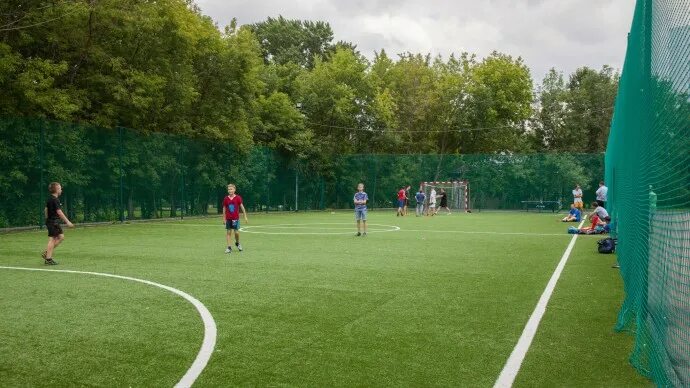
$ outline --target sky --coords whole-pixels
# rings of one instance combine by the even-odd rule
[[[240,25],[253,23],[281,15],[289,19],[328,21],[334,31],[335,41],[341,40],[353,42],[362,54],[372,60],[375,51],[385,50],[391,57],[403,52],[441,54],[445,59],[452,53],[471,52],[483,57],[495,50],[517,57],[522,57],[530,68],[535,83],[539,83],[552,66],[567,75],[583,65],[598,69],[606,64],[618,69],[622,68],[626,47],[627,34],[630,28],[635,4],[635,0],[417,0],[196,0],[203,13],[211,17],[222,28],[235,17]]]

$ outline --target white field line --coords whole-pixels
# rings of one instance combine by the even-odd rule
[[[579,234],[575,234],[572,238],[548,283],[526,325],[517,343],[499,376],[495,383],[494,388],[506,388],[511,387],[520,369],[521,365],[534,338],[540,322],[546,310],[547,305],[552,295],[558,280],[562,272],[571,253]],[[587,218],[585,216],[577,228],[581,228]]]
[[[504,232],[482,231],[464,231],[442,230],[432,230],[410,229],[400,229],[401,232],[424,232],[433,234],[440,233],[448,233],[471,234],[479,234],[502,235],[515,235],[538,236],[568,236],[564,233],[539,233],[517,232]]]
[[[204,369],[208,362],[213,352],[215,346],[217,333],[216,323],[208,310],[200,301],[188,294],[175,288],[154,282],[146,280],[125,276],[104,273],[67,270],[55,270],[4,266],[0,266],[1,269],[54,272],[80,274],[115,278],[133,281],[157,287],[176,294],[180,296],[192,304],[197,310],[204,324],[204,335],[201,347],[194,361],[191,366],[180,380],[174,387],[182,388],[190,387],[195,381]]]
[[[352,225],[344,223],[317,223],[313,224],[280,224],[258,225],[245,226],[240,228],[240,232],[263,234],[288,235],[321,235],[350,234],[350,232],[269,232],[270,229],[307,229],[334,230],[351,230],[353,227],[343,228],[320,228],[315,225]],[[368,223],[370,232],[389,232],[398,231],[402,232],[437,233],[476,234],[501,235],[547,236],[569,236],[564,233],[540,233],[518,232],[471,231],[435,230],[413,229],[402,229],[397,226]],[[171,224],[157,224],[160,226],[168,226],[172,225],[190,227],[209,227],[218,228],[218,225],[206,224],[187,224],[181,223]],[[379,229],[375,227],[385,227],[391,229]]]

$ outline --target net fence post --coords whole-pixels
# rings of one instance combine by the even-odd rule
[[[298,195],[299,189],[299,174],[298,163],[296,163],[295,168],[295,207],[294,211],[297,212],[298,210],[298,203],[299,193]]]
[[[118,126],[118,150],[119,172],[119,196],[118,200],[119,210],[119,220],[121,223],[124,222],[124,212],[123,193],[124,191],[123,184],[123,129],[121,126]]]
[[[374,166],[372,195],[372,199],[371,204],[372,204],[371,208],[374,209],[376,206],[376,191],[377,185],[378,165],[378,158],[376,155],[374,158]]]
[[[180,163],[181,171],[181,196],[180,217],[183,221],[186,210],[185,195],[185,167],[186,167],[183,160],[181,160],[181,165]]]
[[[45,165],[45,122],[39,121],[40,128],[39,149],[39,162],[40,178],[39,187],[40,199],[41,203],[39,205],[39,226],[42,230],[44,226],[44,222],[40,221],[45,217],[44,210],[44,206],[46,201],[45,192],[45,179],[44,175]]]

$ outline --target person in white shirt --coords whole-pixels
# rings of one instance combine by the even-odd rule
[[[605,186],[603,181],[599,181],[599,187],[596,191],[596,199],[599,206],[604,207],[607,200],[607,198],[608,188]]]
[[[434,216],[436,209],[436,198],[437,194],[435,188],[432,188],[430,194],[428,201],[429,199],[429,206],[427,209],[427,216],[430,215]]]
[[[611,219],[606,209],[600,205],[596,202],[592,202],[592,206],[595,210],[591,213],[590,217],[596,214],[599,218],[601,220],[606,222],[606,223],[610,222]]]
[[[573,203],[575,208],[579,209],[581,212],[584,208],[582,198],[582,191],[579,185],[576,185],[574,190],[572,190],[572,192],[574,199]]]

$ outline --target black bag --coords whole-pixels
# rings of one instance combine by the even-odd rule
[[[597,241],[598,247],[598,252],[601,253],[606,254],[615,253],[616,241],[615,239],[611,238],[607,238]]]

